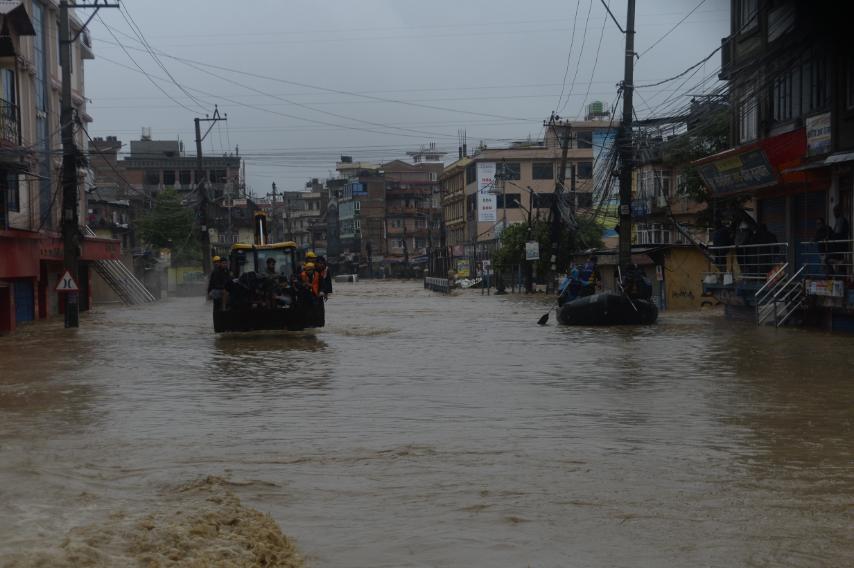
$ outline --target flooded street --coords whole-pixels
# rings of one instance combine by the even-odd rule
[[[535,325],[548,306],[530,298],[484,296],[469,290],[446,297],[422,290],[419,282],[339,283],[327,309],[327,327],[311,334],[214,336],[208,306],[201,298],[179,298],[140,308],[106,307],[84,317],[79,332],[66,332],[59,320],[22,328],[14,337],[0,338],[0,564],[26,564],[36,553],[58,548],[76,526],[94,527],[86,546],[99,548],[98,530],[122,519],[162,514],[190,485],[213,475],[246,506],[271,515],[312,567],[473,566],[649,566],[846,566],[854,559],[854,350],[849,336],[767,328],[725,321],[716,315],[664,313],[657,327],[590,329]],[[119,563],[106,546],[97,561]]]

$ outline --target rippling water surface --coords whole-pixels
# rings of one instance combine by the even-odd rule
[[[665,314],[655,328],[582,329],[535,325],[547,306],[535,299],[464,292],[448,297],[425,292],[417,283],[365,282],[339,286],[327,308],[327,327],[314,333],[214,336],[208,306],[200,298],[176,299],[141,308],[110,307],[84,317],[80,331],[68,333],[59,322],[31,325],[0,341],[0,561],[59,544],[74,527],[109,523],[111,516],[156,513],[177,496],[176,488],[208,475],[226,479],[245,505],[272,515],[312,566],[650,566],[851,566],[854,552],[854,339],[800,330],[761,329],[702,314]]]

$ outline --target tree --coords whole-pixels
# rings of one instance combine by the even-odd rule
[[[501,234],[501,245],[494,255],[493,260],[497,271],[505,271],[517,265],[523,265],[525,261],[525,243],[530,240],[538,241],[540,249],[540,260],[535,262],[537,274],[546,274],[550,268],[550,260],[552,252],[552,244],[550,236],[550,223],[544,220],[534,220],[531,224],[530,231],[527,223],[520,223],[508,226]],[[593,218],[578,216],[578,228],[574,231],[563,225],[560,234],[560,256],[557,260],[557,266],[561,269],[569,265],[572,254],[585,250],[602,247],[602,228]]]
[[[160,192],[155,198],[154,207],[139,220],[137,228],[139,235],[143,241],[155,248],[168,248],[172,250],[174,259],[186,261],[200,261],[200,253],[197,232],[194,227],[194,214],[192,210],[184,206],[178,193],[173,189],[167,189]]]

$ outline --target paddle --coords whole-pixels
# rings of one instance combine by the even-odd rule
[[[550,313],[556,308],[552,307],[549,311],[539,318],[537,324],[543,326],[547,324],[549,317]]]
[[[635,312],[639,312],[633,301],[625,291],[622,284],[622,276],[620,266],[617,267],[618,273],[618,285],[622,294],[626,297],[630,304],[633,308]]]

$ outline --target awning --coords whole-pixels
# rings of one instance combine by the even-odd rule
[[[850,162],[854,162],[854,152],[842,152],[833,154],[822,160],[820,160],[785,170],[780,173],[784,174],[813,170],[825,168],[832,166]]]
[[[3,18],[3,27],[11,24],[19,36],[36,36],[35,30],[21,0],[0,0],[0,14]]]

